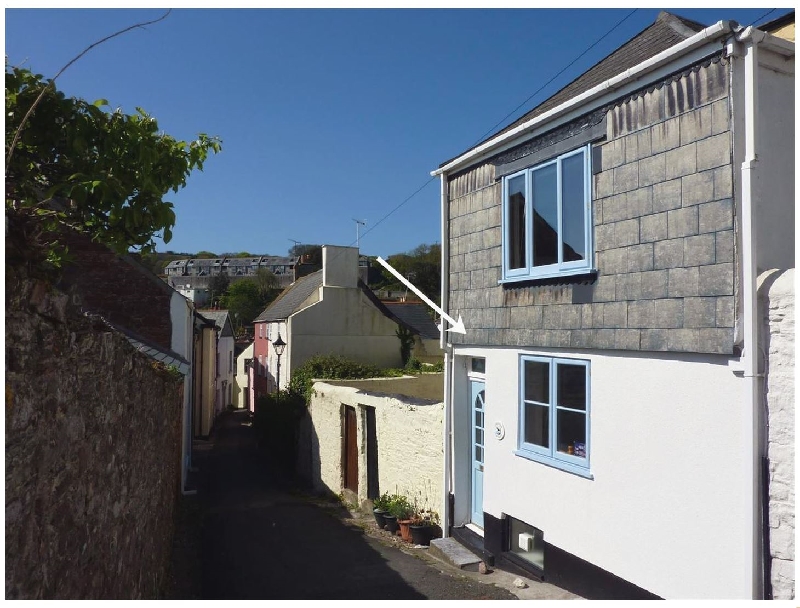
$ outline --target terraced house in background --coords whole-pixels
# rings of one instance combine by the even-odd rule
[[[443,306],[453,317],[463,316],[467,335],[446,334],[445,531],[483,555],[593,597],[733,598],[794,597],[793,407],[794,129],[794,13],[756,29],[724,21],[707,26],[662,12],[653,24],[519,120],[432,172],[441,177]],[[788,283],[788,298],[778,302],[773,288]]]
[[[267,269],[275,275],[281,288],[287,287],[297,278],[296,269],[298,262],[297,258],[274,256],[258,256],[251,257],[191,258],[172,260],[164,269],[165,279],[169,285],[198,306],[202,306],[213,298],[210,287],[212,277],[224,275],[232,282],[245,278],[254,278],[259,269]]]

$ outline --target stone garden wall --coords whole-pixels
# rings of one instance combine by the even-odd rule
[[[305,438],[301,440],[300,471],[318,491],[339,494],[343,488],[343,406],[351,406],[357,411],[358,483],[357,499],[360,505],[374,497],[370,492],[403,494],[420,505],[434,510],[441,515],[442,505],[444,404],[440,401],[384,392],[374,392],[366,388],[373,382],[350,380],[347,386],[336,386],[320,381],[314,383],[314,394],[309,404]],[[373,445],[368,434],[367,411],[371,408],[375,417],[375,436]],[[397,384],[396,392],[402,392],[404,383],[414,383],[417,379],[393,379]],[[368,465],[374,454],[376,460],[373,466]],[[380,391],[392,390],[383,386]],[[441,375],[434,378],[441,383]]]
[[[769,461],[769,540],[771,560],[770,567],[773,599],[793,599],[795,582],[795,501],[795,397],[794,382],[795,376],[794,269],[781,273],[774,271],[761,276],[766,277],[765,289],[761,289],[759,307],[763,314],[761,331],[767,359],[766,388],[765,392],[768,421],[767,454]]]
[[[6,471],[5,551],[7,599],[96,598],[154,598],[159,594],[171,553],[174,514],[180,481],[181,382],[164,371],[154,368],[154,361],[137,352],[124,337],[96,319],[79,315],[70,305],[69,297],[40,281],[17,277],[7,268],[6,299],[6,403],[5,423]]]

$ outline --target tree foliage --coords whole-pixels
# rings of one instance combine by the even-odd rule
[[[252,324],[254,319],[265,309],[268,304],[274,300],[278,293],[276,288],[266,288],[259,282],[257,273],[256,278],[244,278],[231,283],[226,294],[222,296],[220,303],[222,307],[228,310],[231,316],[235,331],[239,333],[243,328]]]
[[[212,299],[222,297],[228,293],[231,281],[229,277],[225,274],[219,274],[211,277],[209,281],[209,289],[211,293]]]
[[[257,268],[255,275],[255,281],[258,287],[259,294],[265,302],[270,302],[276,298],[280,290],[280,283],[278,278],[273,272],[266,268]]]
[[[441,249],[439,244],[421,244],[411,251],[393,255],[388,257],[387,262],[401,274],[407,278],[429,298],[439,304],[440,299],[441,273]],[[407,288],[383,267],[382,270],[383,281],[372,287],[396,290],[403,290]]]
[[[180,141],[160,131],[156,120],[139,107],[132,116],[110,108],[105,99],[90,103],[79,98],[67,97],[56,89],[54,83],[26,69],[6,66],[6,212],[36,217],[50,238],[44,244],[55,247],[55,230],[63,224],[82,232],[122,253],[132,249],[147,252],[154,250],[154,237],[159,236],[166,242],[170,241],[175,220],[173,205],[164,199],[169,191],[179,192],[194,169],[202,170],[209,153],[221,151],[220,139],[201,134],[192,142]],[[23,119],[44,89],[44,94],[23,125]],[[19,131],[13,154],[9,153]]]

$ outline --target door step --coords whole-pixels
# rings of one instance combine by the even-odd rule
[[[433,539],[430,544],[429,555],[433,556],[460,569],[475,572],[479,572],[479,566],[482,560],[452,537]]]

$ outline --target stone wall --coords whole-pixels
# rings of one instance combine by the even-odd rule
[[[450,262],[450,315],[463,315],[467,336],[451,335],[453,343],[481,345],[526,346],[692,352],[726,354],[733,353],[734,301],[734,223],[732,147],[728,101],[728,64],[719,58],[619,102],[606,110],[607,139],[595,145],[592,201],[596,280],[585,285],[575,281],[559,285],[532,282],[501,285],[501,184],[496,178],[492,159],[453,177],[449,180]]]
[[[762,328],[764,348],[767,356],[765,396],[768,421],[767,454],[769,461],[769,542],[771,558],[770,568],[773,599],[793,599],[795,582],[795,525],[794,504],[795,482],[795,397],[794,382],[795,376],[794,269],[781,273],[771,270],[761,291],[759,304],[762,315]]]
[[[359,381],[351,381],[351,386],[337,386],[317,381],[314,386],[314,395],[310,403],[305,448],[299,459],[306,469],[300,472],[310,480],[316,490],[337,494],[342,491],[343,472],[342,467],[343,440],[342,407],[348,405],[355,408],[357,416],[357,439],[359,462],[358,500],[360,504],[374,496],[368,496],[368,457],[369,445],[366,426],[366,408],[374,408],[376,432],[378,492],[399,493],[423,502],[441,515],[442,505],[444,403],[396,394],[374,393],[360,388]]]
[[[116,598],[152,598],[158,595],[170,554],[173,531],[173,516],[180,485],[181,382],[154,368],[152,360],[137,352],[125,338],[100,322],[77,314],[68,296],[39,281],[14,278],[7,268],[6,301],[6,414],[5,419],[6,473],[5,550],[7,599]]]

